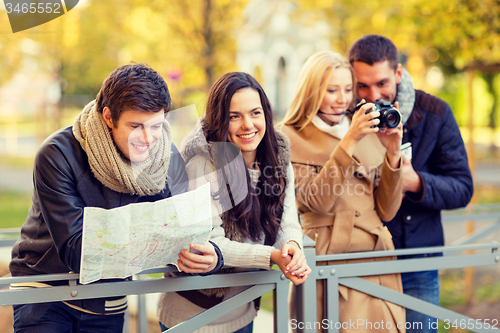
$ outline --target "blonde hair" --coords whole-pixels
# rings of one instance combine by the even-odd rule
[[[351,65],[341,54],[331,51],[322,51],[314,54],[306,61],[301,70],[292,102],[281,124],[293,126],[299,130],[301,130],[309,124],[317,113],[323,100],[328,85],[329,79],[333,71],[338,68],[346,68],[351,71],[353,83],[353,91],[355,91],[356,85],[356,75]]]

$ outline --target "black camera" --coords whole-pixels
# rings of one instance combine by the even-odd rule
[[[394,107],[390,102],[383,100],[376,100],[373,107],[370,111],[379,111],[381,115],[377,118],[381,121],[377,126],[380,128],[396,128],[400,124],[401,120],[401,116],[400,112],[396,109]]]
[[[390,102],[380,99],[373,102],[374,105],[371,110],[367,111],[367,113],[374,111],[379,111],[381,115],[377,118],[381,121],[376,127],[383,128],[396,128],[400,124],[401,120],[401,116],[400,112],[396,109],[394,107]],[[364,103],[357,106],[354,111],[356,111],[362,106],[367,103]]]

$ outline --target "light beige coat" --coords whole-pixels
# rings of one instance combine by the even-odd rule
[[[339,145],[340,140],[319,130],[311,123],[300,132],[289,126],[283,126],[283,132],[289,137],[291,144],[291,160],[294,167],[297,208],[303,222],[302,229],[304,234],[315,240],[317,255],[367,251],[390,250],[394,249],[389,231],[383,225],[381,220],[390,221],[398,211],[402,198],[402,168],[393,169],[389,166],[384,148],[375,134],[367,136],[359,142],[352,157]],[[393,329],[378,329],[373,331],[382,332],[404,332],[404,328],[397,330],[397,323],[404,327],[405,317],[404,308],[343,286],[339,286],[339,319],[341,323],[362,319],[370,323],[392,322]],[[362,277],[369,281],[402,292],[402,282],[399,274]],[[323,316],[323,283],[317,281],[317,321],[321,323]],[[348,262],[391,260],[396,258],[386,257],[375,259],[352,260]],[[346,328],[339,332],[365,332],[370,330],[363,329],[353,330]],[[293,287],[291,301],[291,309],[295,308]],[[340,264],[348,261],[335,261],[324,264]]]

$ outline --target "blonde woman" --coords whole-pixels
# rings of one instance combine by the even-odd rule
[[[390,234],[381,222],[392,220],[400,205],[402,196],[402,167],[401,156],[402,126],[384,130],[380,128],[379,111],[372,111],[373,103],[363,104],[350,118],[346,116],[348,110],[353,108],[355,82],[355,75],[350,65],[340,54],[329,51],[317,53],[310,57],[303,66],[292,103],[282,123],[281,129],[289,137],[291,144],[291,159],[294,169],[297,209],[303,221],[302,232],[316,241],[316,251],[317,255],[367,251],[390,250],[394,249]],[[364,326],[354,330],[344,323],[362,320],[382,328],[376,332],[404,332],[405,313],[403,308],[340,285],[339,290],[339,318],[342,332],[366,331]],[[362,277],[369,281],[401,292],[402,288],[399,274]],[[317,281],[317,320],[320,324],[323,317],[323,284]],[[386,258],[368,260],[388,260]],[[292,310],[295,302],[290,303]]]

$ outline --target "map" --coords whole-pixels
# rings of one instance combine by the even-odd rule
[[[108,210],[100,208],[90,207],[84,207],[83,234],[80,279],[80,283],[85,284],[105,278],[125,278],[146,269],[173,264],[177,266],[178,253],[183,249],[188,250],[191,243],[204,244],[208,241],[210,232],[212,228],[210,190],[210,184],[208,183],[195,190],[154,202],[136,203]]]

